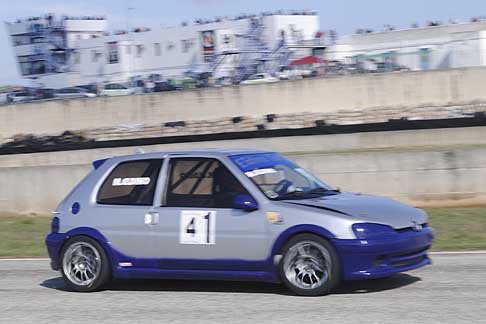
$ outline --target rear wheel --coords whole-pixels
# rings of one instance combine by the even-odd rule
[[[68,287],[73,290],[83,292],[89,292],[98,290],[110,280],[111,273],[109,261],[104,250],[98,242],[88,237],[82,236],[76,236],[67,241],[61,253],[61,271],[65,282]]]
[[[333,246],[326,240],[316,235],[310,234],[298,234],[285,244],[282,253],[283,257],[279,265],[281,278],[284,283],[290,290],[299,295],[308,296],[316,296],[328,294],[337,286],[340,281],[340,265],[339,260]]]

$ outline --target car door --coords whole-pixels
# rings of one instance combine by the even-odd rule
[[[65,90],[64,97],[67,99],[71,99],[76,97],[76,93],[75,89],[71,88]]]
[[[130,95],[134,93],[133,89],[131,88],[126,87],[122,85],[120,85],[120,95]]]
[[[155,248],[153,237],[153,227],[158,221],[158,214],[154,212],[154,199],[163,159],[141,159],[124,161],[115,165],[104,180],[97,194],[95,213],[96,226],[116,250],[127,256],[142,258],[154,258],[158,252]]]
[[[267,224],[265,216],[259,210],[247,211],[232,208],[234,197],[241,194],[250,195],[248,191],[233,174],[223,161],[210,157],[171,157],[166,165],[164,172],[165,176],[162,205],[156,209],[160,216],[160,222],[155,227],[155,240],[158,251],[158,257],[167,261],[162,261],[161,267],[175,267],[183,269],[195,265],[198,269],[214,268],[226,263],[216,261],[235,260],[231,265],[237,267],[241,260],[261,261],[265,259],[268,253],[267,230]],[[207,260],[215,261],[208,264]]]
[[[110,96],[114,95],[112,94],[117,91],[116,88],[116,84],[107,84],[102,92],[102,95]]]

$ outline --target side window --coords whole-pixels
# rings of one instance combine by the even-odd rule
[[[216,159],[206,158],[174,158],[170,160],[168,174],[165,202],[165,206],[170,207],[193,207],[216,208],[232,208],[234,199],[237,195],[244,194],[249,195],[247,191],[227,168]]]
[[[105,181],[98,192],[97,201],[98,204],[124,205],[136,205],[149,206],[153,204],[153,199],[158,177],[162,163],[162,159],[152,159],[148,160],[140,160],[123,162],[117,165]]]

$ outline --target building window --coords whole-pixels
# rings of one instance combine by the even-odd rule
[[[183,53],[187,53],[193,47],[194,43],[194,39],[189,39],[185,40],[181,40],[181,50]]]
[[[97,50],[91,50],[91,60],[93,63],[98,62],[99,59],[103,54]]]
[[[170,41],[169,41],[167,45],[167,50],[171,50],[175,48],[175,46],[174,42]]]
[[[397,67],[398,66],[397,61],[397,52],[395,51],[392,51],[385,53],[385,61],[384,59],[385,67],[386,71],[394,71]]]
[[[29,61],[29,63],[20,63],[20,66],[21,74],[25,76],[26,75],[31,75],[32,73],[32,65]]]
[[[107,43],[108,57],[108,63],[110,64],[114,64],[118,63],[119,60],[118,55],[118,42],[114,41],[116,42],[109,42]]]
[[[80,62],[80,53],[76,51],[75,50],[72,54],[73,64],[79,64]]]
[[[141,57],[143,53],[144,49],[144,46],[142,44],[138,44],[137,46],[136,44],[136,57]]]
[[[14,46],[18,46],[23,45],[30,44],[31,42],[30,38],[26,36],[20,35],[13,35],[15,36],[11,36],[12,40],[14,44]],[[32,42],[33,44],[33,39]]]
[[[35,37],[37,38],[32,38],[31,43],[33,44],[44,43],[46,42],[44,37]]]
[[[127,44],[126,47],[126,53],[127,55],[131,55],[131,45]]]
[[[91,53],[92,60],[93,64],[95,62],[97,62],[98,58],[98,54],[96,50],[92,50]]]
[[[154,43],[154,55],[157,56],[161,56],[161,44],[159,43]]]
[[[426,48],[422,48],[419,50],[420,64],[420,69],[423,70],[428,70],[430,67],[430,49]]]

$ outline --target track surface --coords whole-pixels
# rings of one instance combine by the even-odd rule
[[[58,273],[49,269],[47,260],[0,260],[0,323],[137,323],[212,323],[407,323],[486,323],[486,254],[433,255],[433,265],[386,279],[345,283],[333,295],[315,298],[296,297],[287,294],[286,290],[277,285],[254,283],[241,283],[198,281],[164,281],[160,280],[115,282],[105,291],[86,294],[65,291],[63,282]]]

